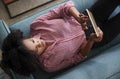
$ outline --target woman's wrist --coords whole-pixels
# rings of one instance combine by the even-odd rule
[[[96,37],[95,33],[91,33],[89,39],[88,40],[92,42],[97,42],[95,41]]]
[[[94,44],[95,42],[93,38],[89,38],[88,41],[90,43]]]
[[[94,43],[94,40],[90,39],[88,39],[86,46],[82,49],[80,53],[85,57],[86,56],[87,56],[92,47]]]
[[[76,19],[79,19],[79,14],[80,14],[78,10],[74,7],[71,7],[69,10],[70,14]]]

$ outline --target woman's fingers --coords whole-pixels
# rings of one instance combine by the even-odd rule
[[[82,25],[84,30],[87,30],[88,28],[87,22],[84,22]]]
[[[95,42],[100,42],[103,38],[103,32],[102,31],[98,26],[97,31],[98,29],[99,36],[98,37],[94,34],[96,33],[91,33],[90,38],[92,40]]]
[[[79,15],[82,20],[87,21],[89,20],[88,16],[85,15],[81,13],[80,15]]]
[[[103,38],[103,34],[102,30],[98,27],[98,30],[97,30],[99,34],[99,36],[97,38],[97,42],[100,42]]]
[[[101,29],[98,27],[98,32],[100,37],[103,37],[103,33]]]
[[[89,19],[87,18],[89,17],[81,13],[79,15],[79,22],[81,23],[83,30],[87,30],[88,28],[88,24],[87,23]]]

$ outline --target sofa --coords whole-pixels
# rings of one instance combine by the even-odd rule
[[[8,74],[11,78],[12,79],[120,79],[120,39],[120,33],[115,39],[108,44],[102,47],[96,49],[92,49],[89,54],[87,58],[85,60],[74,66],[69,68],[67,68],[58,72],[50,73],[48,73],[44,71],[40,68],[38,66],[38,70],[36,72],[32,73],[28,76],[26,76],[20,75],[11,70],[12,69],[2,67],[6,74]],[[58,7],[61,3],[59,3],[37,13],[20,21],[13,24],[9,26],[5,23],[5,21],[1,19],[0,22],[0,47],[5,37],[9,34],[11,30],[17,29],[21,29],[19,30],[23,31],[25,37],[29,37],[29,33],[30,29],[29,27],[32,21],[37,17],[43,14],[48,12],[51,9]],[[82,12],[87,8],[88,8],[94,4],[97,0],[73,0],[74,4],[75,2],[75,7],[81,12]],[[119,9],[114,9],[116,10],[111,14],[111,18],[118,10]],[[68,1],[69,0],[65,0],[64,2]]]

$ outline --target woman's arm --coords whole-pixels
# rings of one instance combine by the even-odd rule
[[[71,7],[69,10],[69,13],[76,19],[78,19],[80,14],[80,13],[75,7]]]
[[[86,56],[87,56],[92,47],[95,42],[100,42],[101,41],[103,37],[103,33],[101,29],[100,30],[99,26],[97,30],[99,34],[98,38],[95,34],[96,33],[93,33],[91,34],[89,39],[88,40],[87,44],[86,45],[83,49],[82,48],[80,53],[85,57]]]
[[[94,43],[95,42],[91,39],[89,39],[86,45],[82,50],[81,48],[80,55],[81,53],[83,57],[86,57],[91,49]]]
[[[80,13],[74,6],[70,8],[69,11],[69,12],[71,15],[72,16],[81,24],[83,29],[86,30],[84,29],[89,29],[87,27],[87,23],[89,19],[87,18],[89,17],[81,13]]]

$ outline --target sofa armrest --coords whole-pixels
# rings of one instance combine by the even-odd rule
[[[0,49],[2,44],[2,43],[5,38],[10,32],[9,28],[6,23],[2,20],[0,20]]]

